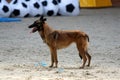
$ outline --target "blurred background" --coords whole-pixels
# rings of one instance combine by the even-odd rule
[[[115,7],[120,7],[120,0],[0,0],[0,17],[39,17],[40,15],[51,16],[75,16],[80,15],[80,10],[83,8],[90,8],[88,9],[98,8]]]

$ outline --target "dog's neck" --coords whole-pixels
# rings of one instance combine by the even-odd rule
[[[54,31],[51,27],[49,27],[47,23],[44,23],[43,26],[43,30],[42,31],[38,31],[42,39],[46,44],[47,40],[47,36],[50,36],[48,35]]]
[[[47,36],[48,35],[52,32],[53,32],[53,29],[50,27],[49,27],[47,23],[45,23],[43,24],[44,32]]]

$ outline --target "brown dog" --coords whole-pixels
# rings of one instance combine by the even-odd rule
[[[32,25],[29,26],[29,28],[33,28],[31,32],[32,33],[36,32],[37,31],[38,31],[43,41],[49,46],[51,53],[51,66],[49,67],[53,67],[55,62],[55,66],[56,68],[58,63],[57,56],[57,49],[61,49],[66,47],[70,45],[70,44],[74,42],[75,43],[76,43],[77,48],[79,52],[79,56],[83,59],[83,63],[81,67],[79,68],[84,68],[85,64],[88,58],[88,65],[86,66],[90,66],[91,56],[89,55],[87,50],[89,39],[88,35],[86,33],[76,30],[63,31],[61,30],[55,30],[48,26],[48,24],[44,21],[46,21],[46,17],[45,19],[42,15],[40,19],[35,21]]]

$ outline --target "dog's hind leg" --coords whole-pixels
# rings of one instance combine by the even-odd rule
[[[76,42],[76,44],[79,54],[80,59],[82,59],[82,57],[79,50],[79,46]]]
[[[79,56],[83,59],[83,63],[81,67],[79,68],[81,69],[85,67],[85,64],[87,60],[86,53],[84,49],[83,47],[82,49],[82,46],[78,44],[76,44],[77,46],[77,48],[79,52]]]
[[[79,51],[79,56],[82,60],[82,56],[81,56]]]
[[[91,57],[88,52],[87,50],[86,52],[86,56],[88,60],[88,65],[86,66],[90,66],[91,61]]]
[[[85,64],[87,60],[85,53],[86,54],[84,50],[85,49],[80,49],[80,54],[83,60],[82,66],[79,68],[82,69],[85,67]]]

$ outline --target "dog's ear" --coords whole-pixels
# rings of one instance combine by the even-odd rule
[[[43,14],[40,18],[40,21],[44,21],[43,22],[47,20],[47,18],[44,18]]]
[[[44,16],[42,15],[40,18],[40,20],[43,20]]]

